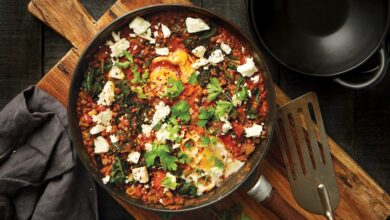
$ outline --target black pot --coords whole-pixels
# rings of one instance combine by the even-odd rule
[[[296,72],[314,76],[331,77],[339,84],[347,88],[356,89],[369,88],[379,83],[386,73],[388,61],[388,53],[386,49],[385,40],[389,22],[389,0],[383,0],[297,0],[293,1],[285,0],[248,0],[247,5],[249,22],[251,26],[253,36],[262,47],[277,61],[288,68]],[[378,67],[374,70],[370,79],[361,83],[354,83],[343,80],[340,76],[349,72],[356,72],[356,68],[362,65],[375,53],[379,53],[380,59]]]

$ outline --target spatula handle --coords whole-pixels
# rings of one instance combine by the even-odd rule
[[[269,182],[265,178],[264,176],[260,176],[259,180],[256,183],[247,193],[252,197],[258,202],[271,211],[281,219],[284,220],[302,220],[307,219],[285,201],[280,195],[276,189],[273,189]]]

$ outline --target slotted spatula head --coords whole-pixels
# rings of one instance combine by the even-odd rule
[[[295,199],[301,207],[312,213],[327,215],[331,215],[332,210],[335,210],[339,202],[339,195],[335,175],[333,168],[331,155],[328,148],[327,137],[323,124],[323,122],[316,94],[311,92],[288,103],[278,109],[277,123],[278,131],[276,132],[283,159],[286,166],[290,185]]]

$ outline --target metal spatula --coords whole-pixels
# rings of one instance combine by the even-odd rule
[[[325,215],[329,219],[333,219],[333,213],[339,202],[339,195],[334,171],[332,161],[327,142],[327,135],[326,135],[316,94],[311,92],[288,103],[278,109],[277,124],[278,129],[277,134],[278,139],[284,162],[286,166],[290,185],[295,199],[300,206],[306,210],[312,213]]]

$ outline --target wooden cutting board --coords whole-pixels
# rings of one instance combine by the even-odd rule
[[[40,88],[46,91],[65,105],[71,77],[80,54],[84,48],[97,32],[113,20],[127,12],[144,6],[156,4],[171,3],[192,4],[187,0],[119,0],[96,22],[78,0],[32,0],[29,5],[29,11],[64,37],[74,46],[45,76],[38,84]],[[335,213],[336,219],[386,219],[390,214],[390,197],[371,177],[330,138],[327,139],[333,157],[333,161],[340,193],[340,203]],[[261,172],[290,204],[293,207],[309,219],[325,219],[321,216],[311,214],[300,208],[293,198],[284,169],[278,146],[271,146],[271,150],[260,166]],[[228,209],[238,203],[242,204],[242,211],[252,219],[277,219],[274,215],[259,205],[242,190],[238,190],[222,201],[214,205],[214,210]],[[137,219],[159,219],[158,214],[124,204],[120,204]],[[177,216],[175,218],[199,219],[205,218],[205,209]],[[290,101],[289,97],[279,88],[275,85],[278,105],[282,105]]]

